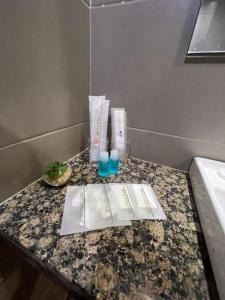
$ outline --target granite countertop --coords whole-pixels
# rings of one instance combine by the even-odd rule
[[[131,227],[119,227],[59,237],[66,187],[60,188],[51,188],[47,186],[40,180],[34,183],[5,202],[0,207],[0,235],[8,240],[52,277],[61,282],[72,292],[77,293],[85,298],[106,299],[118,299],[122,300],[131,299],[210,299],[207,283],[208,271],[208,256],[192,196],[190,192],[187,174],[180,171],[152,163],[130,158],[125,165],[121,166],[119,176],[110,175],[106,180],[96,176],[96,170],[88,164],[88,153],[84,152],[69,161],[75,173],[68,184],[77,185],[92,183],[115,182],[144,183],[151,183],[167,217],[167,221],[135,221]]]

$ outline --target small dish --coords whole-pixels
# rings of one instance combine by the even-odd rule
[[[52,161],[48,161],[44,164],[43,173],[43,180],[48,184],[52,186],[57,187],[64,185],[68,182],[71,177],[72,173],[72,169],[71,168],[67,163],[58,161],[59,160],[50,160]]]

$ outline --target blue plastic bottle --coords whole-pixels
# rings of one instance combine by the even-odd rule
[[[105,177],[109,175],[109,157],[108,152],[104,151],[102,151],[99,156],[98,171],[98,175],[101,177]]]
[[[112,150],[110,155],[109,170],[110,173],[113,174],[117,175],[119,172],[119,155],[118,150]]]

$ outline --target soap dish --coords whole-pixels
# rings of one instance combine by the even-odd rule
[[[52,186],[57,187],[64,185],[68,182],[72,175],[72,170],[70,166],[67,163],[59,161],[60,160],[55,159],[54,160],[48,161],[44,164],[43,171],[43,179],[47,184]]]

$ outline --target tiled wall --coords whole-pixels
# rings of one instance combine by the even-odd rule
[[[225,160],[225,87],[224,83],[225,65],[184,64],[184,62],[200,1],[191,0],[132,0],[123,2],[111,0],[93,0],[91,9],[89,0],[74,1],[52,0],[21,0],[19,1],[1,1],[0,6],[0,56],[1,60],[0,85],[0,201],[13,194],[41,175],[42,162],[53,156],[67,158],[79,152],[84,142],[84,137],[87,133],[87,97],[91,90],[91,94],[106,94],[114,106],[128,107],[129,140],[131,140],[133,155],[141,158],[187,170],[192,158],[197,155]]]
[[[199,5],[199,1],[191,0],[147,0],[145,1],[132,1],[128,3],[97,7],[92,8],[92,42],[91,46],[92,62],[92,80],[91,85],[93,94],[107,94],[114,107],[119,106],[127,107],[129,132],[134,156],[186,170],[191,162],[193,156],[203,156],[218,159],[225,160],[225,87],[224,80],[225,64],[185,64],[184,60],[189,44]]]
[[[90,36],[89,11],[82,1],[66,0],[21,0],[19,1],[0,1],[0,119],[0,202],[16,192],[41,175],[42,164],[46,159],[57,156],[65,159],[78,153],[83,144],[83,137],[86,127],[86,122],[88,118],[87,109],[87,98],[90,86]]]

